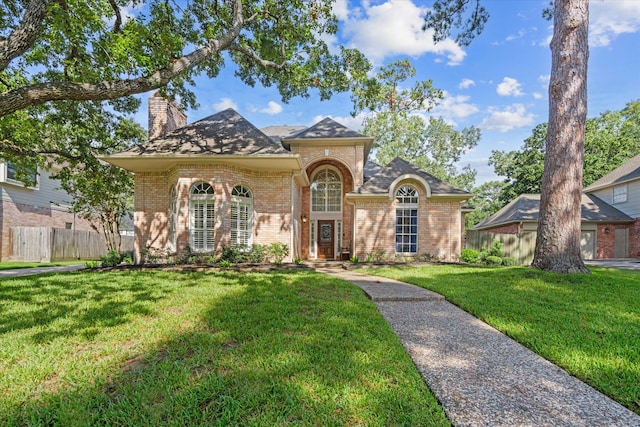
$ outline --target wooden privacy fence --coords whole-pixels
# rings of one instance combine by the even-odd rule
[[[95,231],[84,231],[47,227],[11,227],[12,251],[11,259],[20,261],[45,262],[76,260],[80,259],[85,260],[98,259],[107,253],[107,246]],[[130,236],[122,236],[122,252],[132,251],[134,238]]]
[[[533,259],[535,247],[536,235],[536,231],[527,231],[517,234],[492,233],[476,230],[467,231],[465,247],[481,251],[490,247],[495,239],[503,243],[503,250],[506,257],[510,257],[515,259],[518,265],[529,265]]]

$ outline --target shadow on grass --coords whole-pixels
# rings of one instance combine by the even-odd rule
[[[22,277],[3,279],[0,283],[0,300],[3,304],[4,308],[0,317],[0,333],[19,330],[32,330],[32,340],[37,343],[47,342],[60,337],[79,336],[90,339],[104,327],[116,326],[124,323],[134,316],[153,314],[154,304],[175,291],[175,286],[162,280],[162,271],[155,276],[139,274],[133,275],[125,272],[111,273],[87,273],[83,272]]]
[[[407,355],[372,303],[355,286],[314,272],[258,274],[216,273],[216,280],[243,287],[241,291],[210,299],[206,286],[191,295],[204,307],[189,330],[174,332],[153,349],[134,355],[117,367],[111,375],[92,384],[80,384],[24,402],[7,420],[16,424],[103,425],[276,425],[284,424],[321,425],[449,425],[444,414],[428,391]],[[202,286],[212,277],[203,274],[189,276],[189,280]],[[144,291],[141,298],[161,298],[171,291],[165,289],[149,296]],[[95,315],[101,319],[106,318],[112,303],[104,294],[106,311]],[[81,324],[87,321],[80,315],[76,322]],[[131,302],[127,310],[136,310]],[[117,321],[126,321],[126,314]]]
[[[575,274],[571,275],[550,273],[530,268],[500,268],[452,265],[416,268],[399,267],[367,270],[371,274],[378,274],[417,285],[444,295],[447,300],[484,321],[613,398],[640,415],[640,274],[635,271],[591,267],[591,275]]]

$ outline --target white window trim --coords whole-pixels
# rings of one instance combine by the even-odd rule
[[[615,204],[624,203],[628,201],[628,184],[621,184],[623,185],[618,185],[613,187],[612,190],[612,204]],[[619,190],[618,194],[616,194],[616,190]],[[616,199],[618,198],[619,200]]]
[[[169,226],[170,242],[169,242],[172,251],[177,251],[177,189],[177,185],[173,185],[170,191],[170,198],[169,221]]]
[[[232,195],[231,200],[231,244],[250,248],[253,244],[253,227],[254,223],[253,200],[253,192],[245,186],[239,185],[234,187],[232,193],[238,188],[242,189],[244,194],[249,194],[249,196],[244,196]],[[242,221],[237,218],[234,219],[234,215],[237,215],[241,211],[241,207],[246,207],[248,216],[246,220],[246,229],[241,228]],[[239,242],[238,236],[243,233],[247,233],[247,237],[246,242]],[[236,223],[236,227],[234,229],[234,220]]]
[[[215,193],[209,194],[193,194],[193,190],[195,186],[202,184],[208,185],[213,189],[210,183],[203,182],[195,182],[192,186],[189,192],[189,223],[190,227],[189,232],[189,240],[192,251],[197,252],[213,252],[215,249]],[[204,214],[203,221],[204,227],[196,229],[195,224],[194,210],[195,202],[203,203],[204,209]],[[195,235],[196,231],[200,231],[204,233],[203,242],[203,247],[196,247],[195,242]],[[210,230],[205,224],[210,221],[213,225]],[[208,211],[212,213],[212,217],[210,219],[207,215]]]
[[[396,254],[403,255],[414,255],[419,253],[419,229],[418,225],[419,219],[419,192],[414,186],[410,185],[402,185],[401,187],[397,188],[395,192],[396,198],[396,204],[395,219],[394,223],[395,229],[394,233],[395,247]],[[398,225],[398,210],[416,210],[416,230],[415,237],[416,241],[415,245],[416,247],[415,252],[398,251],[398,244],[397,239],[398,233],[397,229]],[[397,201],[398,193],[402,188],[410,188],[414,191],[416,196],[416,203],[400,203]],[[402,233],[402,235],[412,235],[412,233],[408,234]]]
[[[328,165],[320,167],[314,172],[313,177],[311,181],[311,187],[316,180],[317,176],[321,173],[328,170],[336,174],[340,181],[340,203],[339,210],[329,211],[328,210],[315,210],[313,200],[314,192],[313,188],[310,188],[310,212],[317,215],[320,214],[341,214],[343,210],[343,202],[344,180],[343,176],[337,168]],[[326,209],[326,202],[325,204],[325,209]]]
[[[317,256],[317,224],[315,219],[313,219],[309,221],[310,232],[309,247],[309,252],[311,256],[311,257],[316,258]]]
[[[27,186],[22,182],[8,177],[8,162],[2,162],[0,165],[0,182],[1,182],[18,187],[22,187],[26,189],[35,190],[39,190],[40,180],[40,168],[38,167],[36,168],[35,179],[35,186]]]

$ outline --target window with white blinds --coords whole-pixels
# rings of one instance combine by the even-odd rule
[[[215,250],[214,239],[215,215],[214,204],[214,192],[213,188],[210,184],[202,182],[198,182],[191,187],[190,194],[190,244],[192,251],[199,252],[211,252]]]
[[[238,185],[234,187],[232,191],[231,210],[231,239],[232,245],[237,245],[249,248],[252,244],[253,226],[253,203],[252,192],[246,187]]]

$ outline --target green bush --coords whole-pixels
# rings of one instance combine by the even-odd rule
[[[119,265],[122,261],[122,257],[117,250],[110,250],[106,255],[100,258],[102,267],[110,267]]]
[[[267,253],[268,257],[272,260],[275,265],[281,265],[284,259],[289,253],[289,249],[288,245],[280,242],[274,242],[267,247]]]
[[[513,258],[509,257],[505,257],[503,258],[502,259],[502,265],[509,266],[513,266],[516,264],[516,260]]]
[[[225,259],[219,261],[218,264],[221,268],[228,268],[232,266],[233,265],[231,261]]]
[[[349,258],[349,262],[351,263],[355,263],[354,264],[359,262],[359,258],[356,256],[352,256]]]
[[[503,243],[497,239],[494,239],[492,245],[488,250],[488,256],[503,257],[505,256],[505,254],[503,250],[502,251],[503,245]]]
[[[297,257],[294,260],[294,264],[299,265],[303,265],[305,262],[305,260],[301,258]]]
[[[502,263],[502,259],[501,257],[489,255],[485,259],[485,263],[489,265],[501,265]]]
[[[478,251],[473,249],[467,248],[466,248],[461,251],[461,253],[460,257],[462,261],[469,263],[476,263],[480,262],[480,255]]]
[[[383,249],[377,249],[372,252],[366,255],[365,262],[370,263],[378,263],[382,262],[386,260],[386,251]]]

